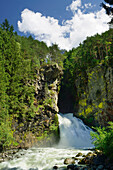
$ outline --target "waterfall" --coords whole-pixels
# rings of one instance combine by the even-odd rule
[[[89,151],[90,150],[86,150],[86,148],[94,147],[93,146],[91,143],[91,139],[90,134],[91,129],[87,126],[79,119],[75,117],[73,117],[73,114],[58,114],[59,119],[60,135],[60,143],[59,141],[58,147],[42,148],[40,148],[34,147],[27,150],[22,150],[15,155],[14,154],[13,160],[11,160],[0,163],[0,169],[3,170],[49,170],[53,170],[53,166],[57,165],[59,170],[64,169],[66,169],[66,165],[64,165],[64,162],[65,158],[71,158],[78,154],[77,153],[81,152],[86,155]],[[84,149],[85,147],[85,150],[82,149]]]
[[[93,146],[91,138],[90,133],[92,131],[89,127],[85,125],[81,119],[74,117],[72,113],[66,114],[60,114],[62,113],[58,114],[59,122],[60,134],[60,138],[59,147],[62,148],[68,148],[72,147],[77,148],[89,148],[93,147]]]

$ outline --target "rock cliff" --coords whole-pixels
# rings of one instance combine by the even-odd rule
[[[59,106],[60,112],[65,113],[74,113],[74,115],[84,120],[85,123],[90,126],[100,126],[98,125],[105,126],[109,121],[113,121],[113,68],[109,66],[106,66],[102,64],[100,64],[92,68],[90,68],[86,70],[82,71],[80,71],[78,75],[77,73],[73,80],[74,83],[71,86],[68,79],[64,77],[59,95]]]
[[[73,112],[75,116],[77,116],[81,118],[89,125],[93,126],[102,125],[102,126],[106,125],[109,121],[113,121],[113,29],[111,29],[100,35],[98,34],[94,35],[96,36],[87,37],[87,39],[81,43],[80,44],[77,48],[71,50],[67,53],[67,57],[64,62],[64,75],[63,77],[61,91],[59,97],[59,106],[60,112],[61,112],[65,113],[67,109],[69,113],[70,112]],[[67,101],[63,102],[67,97]],[[65,91],[65,94],[61,93]],[[66,106],[61,106],[64,104]]]
[[[79,99],[79,104],[78,102],[79,107],[77,115],[85,118],[83,119],[90,124],[93,125],[100,125],[104,126],[107,125],[108,121],[113,121],[113,68],[104,66],[103,65],[99,65],[91,69],[87,70],[85,77],[81,74],[75,81],[76,86],[77,90],[77,94],[80,96]],[[81,79],[84,79],[84,87],[81,88]],[[81,90],[82,88],[82,92]]]
[[[37,74],[36,81],[35,79],[33,85],[35,88],[35,92],[34,96],[35,96],[34,104],[36,108],[36,112],[35,112],[33,117],[16,118],[12,118],[12,128],[14,132],[14,137],[18,145],[16,146],[22,148],[27,148],[32,146],[35,145],[41,146],[45,145],[49,145],[49,146],[58,141],[59,137],[58,120],[57,115],[58,111],[58,107],[57,105],[58,99],[59,85],[62,74],[62,71],[57,64],[52,64],[54,65],[46,65],[37,70]]]

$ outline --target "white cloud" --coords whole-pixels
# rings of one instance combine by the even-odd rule
[[[78,0],[74,1],[70,4],[71,5],[66,8],[68,11],[70,8],[73,13],[79,8],[77,7],[81,7],[81,0]]]
[[[18,27],[21,32],[27,33],[27,32],[34,35],[36,39],[46,42],[49,47],[52,43],[54,43],[58,44],[61,49],[65,49],[68,50],[78,46],[80,42],[82,42],[87,36],[91,36],[97,33],[101,33],[107,30],[108,30],[108,26],[106,22],[110,21],[109,20],[109,17],[105,14],[105,10],[103,8],[99,11],[92,13],[85,13],[78,7],[82,7],[81,0],[76,0],[78,1],[73,1],[71,5],[70,4],[70,9],[73,11],[71,12],[75,11],[71,19],[62,22],[62,25],[60,25],[58,20],[52,17],[47,16],[49,17],[42,16],[42,14],[38,12],[36,13],[28,9],[24,9],[21,14],[22,22],[18,21]],[[90,5],[89,5],[87,6],[92,6]]]
[[[83,5],[87,8],[92,7],[91,3],[89,3],[87,4]]]

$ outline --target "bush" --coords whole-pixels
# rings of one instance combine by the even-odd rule
[[[94,128],[98,131],[96,132],[91,132],[92,139],[95,139],[93,143],[94,143],[95,147],[100,150],[111,159],[113,158],[113,122],[109,122],[108,124],[110,124],[105,128],[106,127],[100,128],[102,127]]]

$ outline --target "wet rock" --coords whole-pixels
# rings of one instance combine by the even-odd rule
[[[92,152],[88,152],[86,156],[84,157],[89,157],[94,156],[94,153]]]
[[[75,165],[72,164],[67,166],[67,170],[92,170],[94,169],[89,169],[85,166]]]
[[[87,164],[85,165],[90,164],[91,164],[92,160],[92,157],[86,157],[82,159],[77,163],[80,164],[84,164],[82,165]]]
[[[55,165],[53,168],[53,170],[58,169],[58,166]]]
[[[102,151],[101,151],[97,149],[95,149],[94,153],[97,154],[102,154]]]
[[[68,165],[67,168],[67,170],[79,170],[79,167],[76,165],[70,164],[72,165]]]
[[[79,157],[83,155],[81,152],[77,154],[76,157]]]
[[[99,165],[105,165],[106,156],[102,154],[100,155],[99,155],[95,157],[93,157],[92,161],[92,165],[93,164],[98,166]]]
[[[86,158],[84,158],[82,159],[77,163],[80,164],[86,164],[86,160],[85,162]]]
[[[71,164],[75,164],[75,159],[71,158],[67,158],[64,160],[64,164],[68,164],[66,165]]]
[[[17,149],[12,150],[14,149],[10,150],[7,150],[1,153],[0,154],[0,163],[5,161],[12,160],[15,156],[16,158],[16,154],[20,151]]]
[[[104,168],[104,166],[103,165],[99,165],[97,168],[97,170],[103,170]]]
[[[76,160],[80,160],[80,158],[75,157],[74,159]]]

